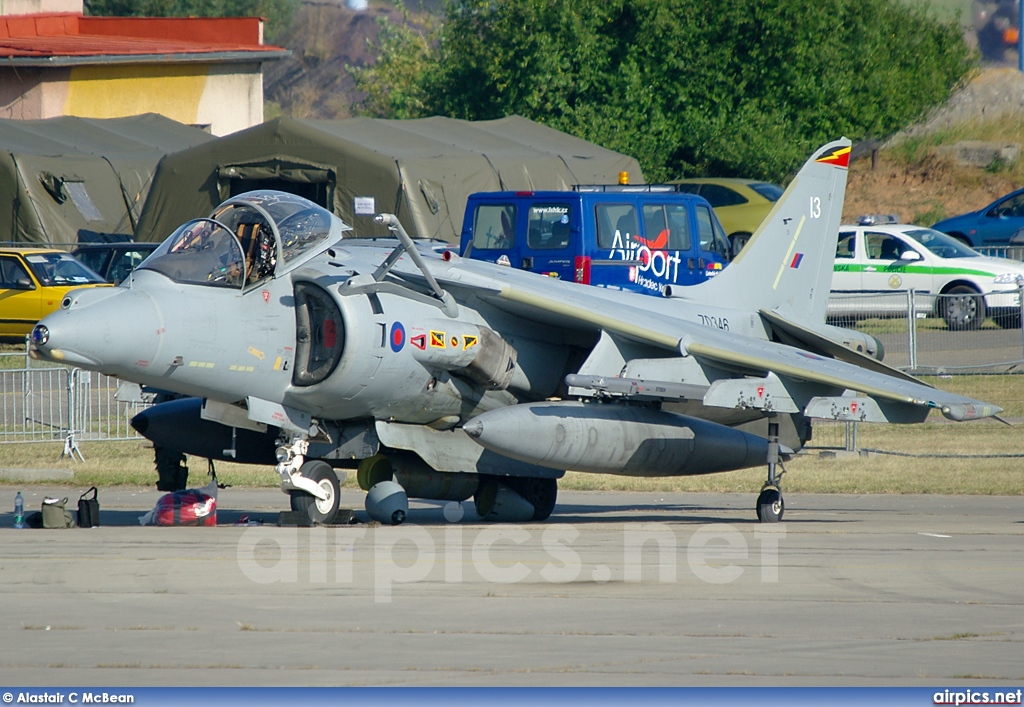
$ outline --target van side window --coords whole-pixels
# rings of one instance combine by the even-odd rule
[[[725,259],[729,259],[730,250],[727,238],[719,223],[712,215],[710,210],[704,206],[697,206],[696,210],[701,250],[716,252]]]
[[[598,204],[595,208],[598,247],[602,249],[624,248],[631,237],[639,233],[637,216],[635,208],[628,204]]]
[[[646,239],[645,243],[651,250],[690,250],[691,242],[689,223],[689,216],[685,205],[667,204],[665,205],[644,205],[643,209]]]
[[[568,247],[570,241],[571,221],[571,212],[568,204],[535,204],[529,208],[527,224],[527,246],[532,249],[563,249]]]
[[[516,207],[510,204],[505,205],[481,205],[477,207],[474,216],[472,236],[472,245],[474,249],[494,249],[507,250],[513,248],[515,241]]]

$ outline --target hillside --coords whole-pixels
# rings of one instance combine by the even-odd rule
[[[331,119],[350,117],[352,104],[359,98],[355,93],[353,80],[345,66],[364,66],[374,58],[369,49],[369,43],[375,40],[378,32],[378,18],[385,16],[401,22],[401,14],[393,8],[372,7],[365,12],[356,12],[340,4],[324,2],[303,2],[297,11],[290,27],[275,38],[276,42],[292,50],[292,55],[280,61],[266,64],[264,78],[264,93],[267,104],[267,118],[282,114],[300,118]]]
[[[896,137],[879,150],[876,169],[872,170],[870,155],[851,163],[844,213],[844,222],[850,222],[859,215],[869,213],[897,213],[903,221],[929,225],[942,218],[981,208],[996,198],[1024,184],[1024,157],[1012,165],[996,165],[987,169],[961,166],[939,153],[939,147],[965,140],[978,140],[1024,145],[1024,76],[1015,69],[991,68],[984,71],[925,122]]]

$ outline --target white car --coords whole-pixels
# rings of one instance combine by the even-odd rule
[[[951,330],[977,329],[988,315],[1003,327],[1020,327],[1020,303],[1018,280],[1024,278],[1024,262],[984,256],[951,237],[929,228],[912,225],[887,224],[883,225],[841,226],[834,269],[829,315],[831,320],[849,324],[859,318],[879,316],[878,304],[883,298],[836,297],[837,294],[872,294],[905,292],[911,289],[915,291],[915,309],[919,317],[931,313],[944,319]],[[888,307],[906,311],[906,299],[885,298]]]

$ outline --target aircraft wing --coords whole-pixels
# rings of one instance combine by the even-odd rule
[[[879,401],[937,410],[950,419],[960,421],[994,416],[1003,411],[1000,407],[953,393],[934,388],[905,375],[898,377],[841,360],[824,357],[790,346],[706,327],[669,315],[667,308],[671,303],[636,294],[581,287],[555,281],[548,282],[530,274],[512,270],[503,282],[471,272],[464,272],[455,278],[441,276],[446,286],[474,289],[476,296],[505,311],[542,323],[573,329],[604,330],[632,340],[756,376],[770,372],[785,379],[823,386],[830,391],[841,390],[857,391]]]

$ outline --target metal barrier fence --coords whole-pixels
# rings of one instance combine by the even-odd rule
[[[981,246],[972,248],[985,256],[1005,258],[1016,260],[1024,260],[1024,245],[1001,245],[999,246]]]
[[[0,443],[34,442],[64,440],[66,454],[75,455],[78,441],[105,441],[133,439],[140,437],[129,425],[130,418],[146,407],[145,403],[116,401],[115,393],[119,384],[116,378],[80,369],[41,364],[32,360],[25,353],[0,354]]]

